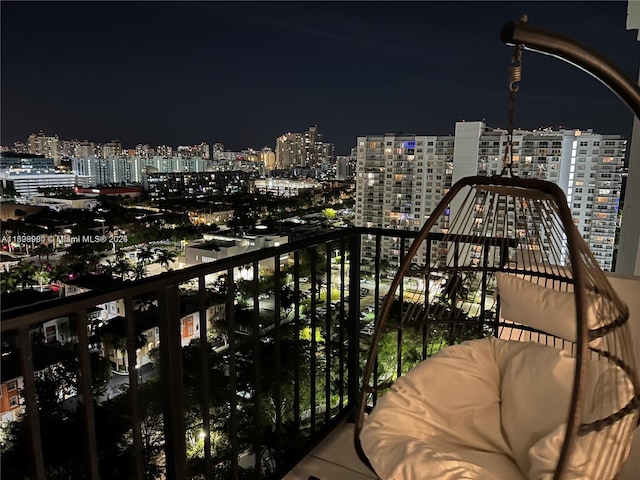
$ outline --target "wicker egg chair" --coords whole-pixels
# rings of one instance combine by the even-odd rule
[[[640,388],[632,345],[626,305],[620,300],[574,225],[564,192],[554,184],[533,178],[467,177],[454,184],[427,221],[402,259],[377,321],[363,378],[362,395],[356,419],[355,438],[358,455],[382,479],[531,479],[562,478],[602,480],[615,478],[628,454],[640,412]],[[382,372],[378,357],[380,342],[389,335],[397,345],[397,371],[391,376]]]

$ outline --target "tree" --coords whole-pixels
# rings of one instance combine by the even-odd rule
[[[26,289],[28,286],[31,287],[36,283],[35,275],[36,275],[37,268],[34,263],[24,260],[22,260],[12,269],[15,270],[16,280],[22,289]]]
[[[18,286],[18,278],[16,274],[14,269],[8,270],[5,266],[1,275],[0,276],[0,293],[4,294],[16,291]]]
[[[177,257],[177,252],[174,250],[163,248],[156,249],[158,261],[160,265],[165,267],[166,271],[170,270],[169,266]]]
[[[58,287],[59,296],[62,296],[63,288],[62,282],[67,279],[70,272],[65,264],[56,264],[51,266],[50,267],[49,274],[50,282],[54,283]]]
[[[146,270],[145,266],[141,263],[136,263],[134,267],[133,266],[133,271],[135,280],[139,280],[145,277],[146,275]]]
[[[336,216],[336,211],[332,208],[326,208],[321,211],[322,215],[326,220],[331,221],[329,220],[334,220]]]
[[[48,282],[50,278],[49,276],[49,272],[46,265],[41,265],[34,273],[34,278],[38,283],[40,287],[40,290],[42,293],[43,289],[43,285]]]
[[[155,251],[147,246],[143,246],[138,252],[138,258],[139,264],[135,266],[136,279],[143,278],[146,276],[146,268],[147,266],[155,256]]]
[[[128,277],[129,273],[133,272],[134,268],[129,260],[123,257],[117,258],[117,259],[113,268],[113,272],[121,277],[122,280],[125,280],[126,277]]]
[[[37,255],[38,259],[38,263],[41,264],[42,262],[42,257],[45,256],[46,258],[47,264],[49,261],[49,257],[52,252],[48,245],[42,243],[38,245],[33,249],[32,253]]]
[[[280,304],[285,313],[285,319],[289,315],[293,308],[295,304],[295,292],[287,285],[283,285],[281,288]]]
[[[61,260],[62,265],[66,268],[68,274],[72,274],[76,276],[80,276],[89,273],[89,267],[85,260],[81,255],[77,255],[67,251]]]

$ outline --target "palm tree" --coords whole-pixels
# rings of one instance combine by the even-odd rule
[[[173,262],[177,257],[177,252],[173,250],[164,248],[160,248],[156,250],[158,257],[158,261],[160,265],[165,267],[167,272],[170,270],[169,266],[171,262]]]
[[[102,269],[105,274],[113,276],[115,274],[116,266],[116,262],[110,259],[108,260],[107,260]]]
[[[155,255],[155,251],[147,246],[143,246],[139,251],[137,256],[139,263],[135,267],[136,279],[143,278],[146,276],[146,267],[151,261]]]
[[[144,264],[142,263],[136,263],[133,269],[135,280],[139,280],[145,277],[146,275],[146,269]]]
[[[125,277],[134,270],[129,260],[125,258],[118,258],[115,263],[114,269],[114,273],[121,276],[121,280],[125,280]]]

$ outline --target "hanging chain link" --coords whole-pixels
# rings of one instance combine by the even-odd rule
[[[504,152],[503,165],[503,169],[500,175],[504,175],[507,169],[510,176],[514,176],[512,169],[513,161],[513,140],[514,118],[516,98],[516,94],[519,89],[519,83],[522,77],[522,52],[523,48],[522,44],[517,44],[511,61],[512,65],[509,70],[509,106],[507,144]],[[527,16],[526,14],[521,17],[521,23],[527,23]]]

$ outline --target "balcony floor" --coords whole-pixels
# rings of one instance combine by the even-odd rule
[[[308,480],[311,475],[321,480],[358,480],[377,479],[377,476],[369,471],[358,458],[353,443],[353,432],[354,424],[343,422],[315,448],[297,465],[285,476],[283,480]]]

